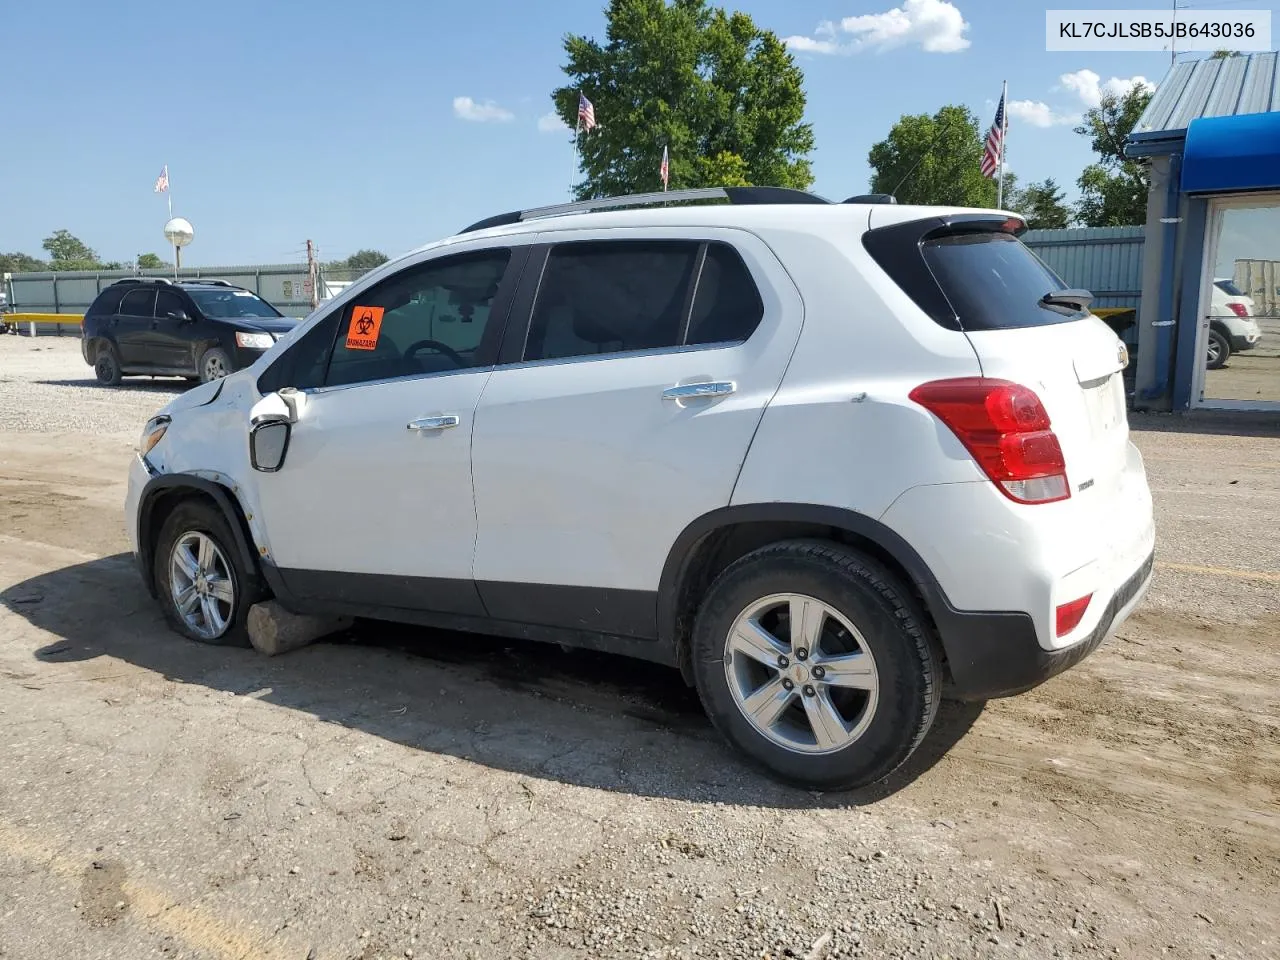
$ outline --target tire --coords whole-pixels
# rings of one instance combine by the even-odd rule
[[[119,359],[115,349],[110,342],[99,345],[93,369],[100,384],[108,386],[115,386],[120,384],[122,377],[122,372]]]
[[[226,351],[218,347],[214,347],[205,351],[201,356],[198,367],[200,383],[205,383],[219,379],[233,372],[232,363]]]
[[[1231,349],[1229,339],[1216,329],[1211,329],[1209,335],[1206,369],[1219,369],[1225,365],[1231,353]]]
[[[710,719],[725,738],[755,764],[782,781],[812,789],[852,789],[885,778],[911,755],[932,725],[941,699],[942,667],[927,637],[925,622],[906,590],[880,565],[847,547],[823,541],[796,540],[767,545],[733,562],[713,583],[695,619],[692,642],[695,684]],[[788,658],[787,668],[762,666],[759,646],[752,656],[730,648],[731,633],[754,609],[760,625],[775,631]],[[791,639],[789,626],[781,618],[795,606],[778,598],[796,596],[801,608],[816,612],[821,648],[805,655]],[[754,689],[760,704],[783,704],[769,732],[748,717],[743,704]],[[825,723],[825,744],[810,717],[831,717],[826,707],[835,707],[839,728]],[[836,670],[871,670],[871,677],[846,675],[844,683],[830,682]],[[832,656],[859,653],[871,658],[832,663]],[[816,667],[830,665],[820,677]]]
[[[153,578],[165,617],[176,631],[192,640],[213,645],[248,646],[247,620],[249,609],[265,596],[255,570],[247,569],[235,545],[235,538],[222,512],[204,501],[192,500],[178,504],[162,526],[156,545],[153,564]],[[208,575],[206,579],[198,579],[182,569],[175,556],[180,546],[189,560],[209,559],[200,572]],[[180,595],[187,586],[195,586],[195,603],[186,615],[179,609]],[[213,547],[209,554],[200,553],[206,543]]]

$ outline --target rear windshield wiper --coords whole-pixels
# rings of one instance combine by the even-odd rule
[[[1082,289],[1063,289],[1045,294],[1038,302],[1039,307],[1066,315],[1072,315],[1087,311],[1093,299],[1093,295],[1090,291]]]

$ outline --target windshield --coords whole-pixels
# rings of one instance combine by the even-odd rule
[[[1244,296],[1244,292],[1231,280],[1227,279],[1216,280],[1216,285],[1225,293],[1229,296]]]
[[[962,329],[969,331],[1031,327],[1065,322],[1075,318],[1043,308],[1039,302],[1044,295],[1064,288],[1066,284],[1014,236],[1004,233],[981,232],[951,235],[924,243],[921,251],[935,278],[957,315]]]
[[[198,290],[188,289],[187,292],[201,312],[207,317],[228,319],[241,318],[273,318],[282,317],[281,313],[264,300],[249,291],[229,289],[225,290]]]

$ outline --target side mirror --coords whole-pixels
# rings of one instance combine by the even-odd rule
[[[288,448],[291,435],[291,424],[287,419],[279,418],[273,415],[269,415],[253,424],[250,433],[250,458],[252,467],[262,472],[277,472],[283,464]]]
[[[183,310],[174,310],[172,311],[168,311],[166,318],[182,322],[187,322],[191,320],[188,314]]]
[[[262,398],[250,411],[250,431],[249,442],[251,467],[262,472],[278,472],[283,465],[291,437],[292,425],[298,421],[300,408],[306,397],[289,387],[277,392],[271,393]]]

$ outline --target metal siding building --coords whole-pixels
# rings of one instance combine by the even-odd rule
[[[1030,230],[1022,235],[1023,242],[1029,247],[1070,286],[1089,289],[1095,296],[1093,307],[1137,307],[1140,302],[1145,229],[1140,226],[1124,227]]]
[[[1215,208],[1225,202],[1280,190],[1280,55],[1275,51],[1216,59],[1187,60],[1175,65],[1161,83],[1124,146],[1126,155],[1145,164],[1150,178],[1139,329],[1136,405],[1149,409],[1182,410],[1205,403],[1203,388],[1204,341],[1208,334],[1208,317],[1201,317],[1202,280],[1207,274],[1206,251],[1216,244]],[[1253,402],[1213,401],[1220,408],[1257,408]]]

